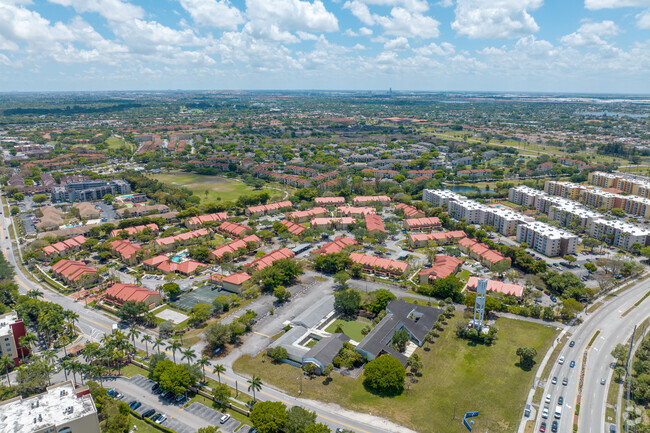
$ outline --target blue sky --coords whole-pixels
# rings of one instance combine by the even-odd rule
[[[573,92],[650,94],[650,0],[193,0],[0,0],[0,91],[223,89],[368,89]]]

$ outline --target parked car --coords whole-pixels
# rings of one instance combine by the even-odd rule
[[[605,378],[601,378],[600,383],[601,385],[605,385],[606,384],[606,380]]]
[[[116,395],[116,391],[112,388],[108,390],[107,393],[109,396],[114,397]]]
[[[169,391],[165,393],[163,397],[164,399],[168,399],[175,395],[172,391]]]
[[[550,404],[551,402],[551,394],[547,394],[547,395],[545,399],[545,403]]]
[[[181,394],[182,395],[177,395],[175,399],[176,402],[179,403],[185,400],[185,395]]]
[[[151,417],[151,421],[157,422],[160,418],[162,415],[159,413],[157,413]]]
[[[562,405],[563,403],[563,396],[560,396],[558,399],[558,405]]]
[[[220,422],[221,424],[225,424],[230,418],[230,416],[229,414],[225,414],[220,417]]]
[[[551,427],[551,431],[554,433],[557,433],[558,431],[558,422],[555,420],[554,420]]]
[[[134,400],[128,403],[129,407],[131,407],[132,409],[133,405],[137,402]]]
[[[539,431],[541,432],[545,432],[546,430],[546,424],[545,422],[541,422]]]
[[[547,419],[549,414],[549,409],[548,407],[544,407],[542,413],[542,417],[543,419]]]
[[[157,424],[161,424],[167,420],[167,416],[163,414],[161,414],[160,418],[159,418],[155,421]]]
[[[146,418],[146,417],[150,417],[155,414],[155,410],[154,409],[150,409],[148,410],[141,415]]]
[[[570,365],[571,368],[575,367],[575,361],[571,361],[569,365]]]
[[[117,392],[119,393],[115,394],[115,398],[118,399],[122,399],[124,396],[124,394]]]
[[[156,391],[159,387],[159,384],[158,383],[154,383],[151,389],[152,391]]]

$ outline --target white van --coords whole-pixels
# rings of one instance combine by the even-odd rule
[[[561,418],[562,411],[562,407],[561,405],[557,405],[556,408],[554,416],[556,420]]]

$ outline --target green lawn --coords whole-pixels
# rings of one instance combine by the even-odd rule
[[[119,138],[115,136],[110,137],[106,139],[106,144],[108,145],[109,149],[118,149],[122,146],[125,145],[130,148],[133,149],[133,147],[122,139]]]
[[[334,403],[350,409],[382,416],[420,432],[432,432],[463,433],[467,431],[461,423],[462,414],[468,411],[480,410],[480,416],[475,418],[474,431],[497,433],[503,433],[515,431],[521,418],[526,397],[533,380],[535,370],[525,371],[516,366],[518,358],[515,354],[517,347],[527,346],[535,348],[538,353],[536,360],[540,361],[556,335],[556,329],[538,324],[510,319],[498,319],[496,325],[499,330],[497,342],[491,347],[472,344],[455,336],[456,323],[464,319],[456,317],[449,321],[441,335],[432,345],[430,350],[417,349],[424,362],[423,375],[401,395],[393,398],[383,397],[367,392],[363,385],[362,378],[354,379],[334,374],[331,382],[325,386],[321,377],[303,381],[303,397]],[[235,370],[248,375],[257,374],[266,383],[283,389],[296,396],[300,387],[295,382],[300,371],[286,364],[262,363],[261,357],[252,358],[245,356],[235,362]],[[451,422],[455,407],[457,419]]]
[[[334,333],[338,326],[340,325],[343,330],[343,333],[352,339],[360,343],[364,336],[361,332],[362,329],[366,327],[369,323],[364,323],[359,321],[355,321],[343,319],[337,319],[325,329],[330,333]]]
[[[123,376],[128,377],[132,377],[138,374],[143,375],[141,376],[147,377],[149,373],[148,371],[133,364],[129,364],[121,368],[121,372]],[[150,355],[152,353],[151,349],[150,351]]]
[[[285,197],[282,192],[273,189],[263,188],[257,191],[241,182],[220,176],[212,176],[202,175],[184,172],[170,172],[172,173],[158,174],[151,176],[155,179],[165,183],[183,186],[189,189],[203,201],[213,202],[219,199],[222,201],[235,201],[242,195],[257,193],[264,191],[268,192],[271,196],[271,201],[277,201]],[[273,187],[277,188],[279,186],[275,185]]]
[[[463,269],[457,276],[461,281],[466,282],[467,282],[471,274],[469,270]]]
[[[134,425],[137,429],[137,433],[160,433],[161,431],[143,421],[143,420],[139,419],[132,415],[130,416],[131,429]]]

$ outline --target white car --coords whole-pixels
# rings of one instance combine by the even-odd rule
[[[163,414],[161,414],[161,417],[155,421],[158,424],[162,424],[163,422],[167,420],[167,416]]]
[[[542,418],[545,419],[547,419],[549,415],[549,409],[548,407],[544,407],[542,414]]]
[[[558,364],[562,365],[564,362],[564,358],[565,357],[561,356],[558,361]]]
[[[547,394],[545,401],[548,404],[550,404],[551,400],[551,394]]]
[[[225,424],[230,418],[230,416],[229,414],[225,414],[221,417],[220,418],[220,422],[221,424]]]

